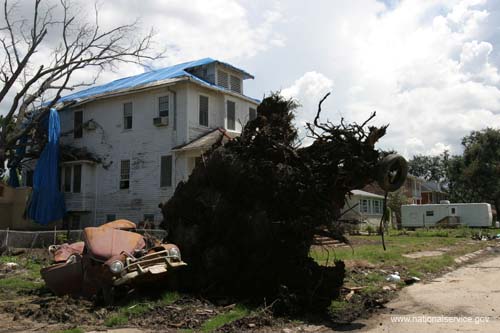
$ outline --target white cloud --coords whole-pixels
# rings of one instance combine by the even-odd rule
[[[330,34],[323,34],[303,47],[310,47],[327,53],[337,62],[325,63],[319,66],[320,72],[336,81],[336,106],[348,120],[359,122],[367,118],[372,110],[377,110],[376,124],[390,123],[388,134],[381,141],[381,147],[394,148],[409,157],[418,153],[437,154],[440,150],[449,149],[455,153],[460,151],[460,139],[471,131],[489,126],[500,126],[500,93],[498,65],[492,62],[492,56],[497,53],[500,46],[485,38],[500,27],[498,21],[488,20],[491,12],[484,8],[490,2],[463,0],[440,0],[434,1],[406,0],[399,3],[392,10],[381,9],[374,6],[369,10],[355,6],[342,18],[330,22]],[[324,115],[334,119],[338,112],[331,108]]]
[[[303,139],[303,144],[307,145],[310,141],[305,136],[305,130],[306,122],[311,122],[317,113],[318,103],[327,93],[332,91],[333,87],[333,81],[322,74],[315,71],[311,71],[306,73],[298,79],[289,87],[282,90],[281,93],[284,97],[296,99],[300,104],[297,113],[295,122],[299,129],[299,134]]]

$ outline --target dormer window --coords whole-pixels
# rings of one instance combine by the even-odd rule
[[[217,73],[217,85],[229,89],[229,75],[225,72],[221,70],[218,70]]]
[[[239,93],[241,93],[241,80],[239,77],[232,75],[230,77],[230,90]]]

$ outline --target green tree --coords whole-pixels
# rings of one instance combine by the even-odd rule
[[[387,203],[387,207],[392,211],[390,212],[394,212],[396,219],[396,225],[397,229],[401,229],[402,224],[401,221],[401,206],[404,205],[408,204],[408,199],[404,193],[400,190],[396,191],[388,194]]]
[[[476,201],[485,201],[494,204],[497,211],[500,211],[500,130],[489,128],[479,131],[474,131],[469,135],[463,138],[462,143],[464,147],[464,151],[462,159],[458,159],[451,164],[452,168],[456,168],[456,170],[459,174],[456,180],[459,189],[466,194],[467,198]]]
[[[446,162],[449,157],[449,153],[446,151],[441,154],[436,156],[416,155],[411,158],[408,163],[409,169],[409,173],[415,176],[422,178],[426,180],[431,181],[443,182],[446,178]]]

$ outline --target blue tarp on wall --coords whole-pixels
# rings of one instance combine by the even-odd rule
[[[45,225],[53,221],[62,219],[66,211],[64,197],[59,188],[59,148],[60,126],[59,114],[55,109],[51,109],[48,124],[48,141],[36,165],[33,182],[33,191],[29,208],[28,209],[28,216],[36,222],[40,224]]]

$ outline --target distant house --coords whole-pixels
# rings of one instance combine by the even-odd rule
[[[366,223],[374,226],[378,226],[382,217],[384,196],[361,190],[352,190],[352,195],[347,197],[347,202],[343,209],[344,214],[341,219],[353,220]]]
[[[125,218],[137,222],[148,220],[158,224],[162,218],[158,205],[168,200],[173,194],[178,183],[188,178],[195,165],[201,161],[203,153],[221,138],[228,140],[238,135],[248,120],[255,118],[258,101],[245,95],[243,81],[254,77],[241,69],[217,60],[205,58],[117,80],[100,86],[96,86],[64,97],[59,101],[65,105],[60,112],[62,138],[61,145],[73,149],[74,153],[66,154],[60,170],[60,185],[65,197],[68,214],[66,220],[75,228],[102,224],[110,220]],[[31,180],[32,170],[24,170],[27,185]]]
[[[422,204],[439,204],[443,200],[447,200],[449,196],[442,188],[441,184],[437,182],[433,181],[429,181],[422,184]]]
[[[423,179],[412,175],[408,175],[406,180],[403,186],[398,190],[408,198],[408,204],[423,204],[423,185],[427,182]],[[364,191],[381,195],[384,195],[385,193],[378,185],[375,181],[374,183],[366,185],[363,189]]]

